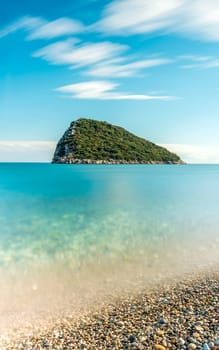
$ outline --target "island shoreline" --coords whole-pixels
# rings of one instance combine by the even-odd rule
[[[67,157],[62,157],[64,158],[60,158],[57,160],[53,159],[52,164],[86,164],[105,165],[123,165],[121,164],[128,165],[162,165],[160,164],[167,165],[185,165],[186,163],[181,160],[176,162],[170,161],[165,162],[157,161],[136,161],[116,160],[107,160],[81,159],[70,159]]]

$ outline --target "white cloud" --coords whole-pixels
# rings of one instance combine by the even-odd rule
[[[219,164],[219,145],[215,146],[202,146],[186,144],[161,144],[161,146],[165,147],[171,151],[177,153],[185,162],[192,163],[215,163]]]
[[[89,70],[86,73],[91,76],[102,77],[129,77],[136,76],[139,72],[140,70],[153,67],[167,64],[172,62],[172,60],[166,59],[156,58],[152,58],[154,59],[147,59],[133,62],[129,63],[124,63],[120,64],[116,62],[104,62],[94,66]]]
[[[42,162],[51,161],[53,153],[55,149],[56,143],[51,141],[0,141],[0,162]]]
[[[127,34],[146,33],[161,29],[164,29],[171,26],[175,22],[174,18],[178,10],[182,4],[182,0],[165,0],[167,1],[159,0],[115,0],[108,5],[105,10],[103,19],[97,25],[105,31],[108,32],[112,31],[121,34]]]
[[[102,20],[97,23],[95,27],[102,31],[109,33],[116,33],[124,35],[144,33],[149,33],[160,30],[164,32],[174,32],[189,35],[206,40],[215,41],[219,41],[219,4],[218,0],[155,0],[115,0],[105,7]]]
[[[25,150],[31,149],[34,148],[45,148],[43,147],[51,148],[54,146],[54,142],[52,141],[0,141],[0,144],[1,150],[4,149],[12,150],[17,147],[19,147]]]
[[[168,96],[160,96],[140,94],[134,94],[126,93],[115,91],[118,85],[118,84],[112,82],[106,81],[89,81],[85,82],[68,85],[57,88],[56,90],[63,93],[68,94],[68,96],[72,98],[83,99],[88,99],[111,100],[169,100],[174,97]]]
[[[98,78],[102,78],[106,77],[115,78],[132,77],[138,75],[142,70],[162,65],[169,64],[173,60],[154,56],[149,57],[151,58],[138,59],[131,55],[124,54],[130,48],[126,45],[115,43],[109,41],[95,42],[80,42],[80,40],[73,38],[66,39],[54,42],[39,49],[32,54],[33,57],[40,58],[53,65],[65,65],[72,69],[89,67],[80,73]],[[40,39],[50,39],[65,35],[69,35],[73,33],[82,31],[83,27],[81,23],[68,18],[60,18],[54,21],[48,22],[47,20],[35,17],[24,17],[7,28],[2,35],[6,35],[19,29],[23,29],[29,33],[27,40]],[[114,99],[145,99],[168,99],[168,96],[160,96],[140,94],[132,94],[120,93],[113,91],[114,87],[109,92],[97,96],[97,98]],[[95,98],[88,96],[86,91],[86,98]],[[77,92],[75,96],[81,98]]]
[[[84,29],[82,24],[78,21],[67,18],[59,18],[59,19],[52,21],[40,26],[31,32],[29,36],[28,37],[29,40],[38,39],[49,39],[58,37],[66,35],[69,35],[82,32]]]
[[[127,48],[126,46],[109,42],[89,43],[78,45],[74,39],[68,39],[68,40],[57,42],[42,48],[33,54],[34,57],[38,57],[42,58],[52,64],[61,64],[72,65],[74,69],[74,67],[84,66],[92,64],[115,57],[125,51]]]
[[[36,29],[37,28],[38,28],[46,23],[45,20],[39,17],[36,17],[27,16],[23,17],[2,29],[0,29],[0,38],[2,38],[10,34],[19,30],[31,31]]]
[[[21,18],[13,23],[0,30],[0,38],[4,37],[10,34],[19,30],[23,30],[28,32],[27,40],[42,39],[50,39],[73,34],[83,32],[84,28],[81,22],[68,18],[59,18],[53,21],[49,21],[41,17],[26,16]]]
[[[219,4],[218,0],[185,0],[183,7],[178,16],[181,17],[181,24],[179,27],[179,31],[183,33],[187,33],[193,35],[194,37],[201,38],[205,40],[214,41],[219,41]]]
[[[122,54],[130,48],[128,46],[110,42],[87,43],[83,44],[79,43],[76,39],[69,39],[53,43],[42,48],[33,54],[33,56],[41,58],[52,64],[64,64],[68,65],[73,69],[79,67],[92,65],[84,74],[96,77],[115,77],[129,77],[137,75],[140,70],[170,63],[173,61],[165,58],[158,58],[154,57],[147,59],[130,62],[126,62],[134,57],[125,56]]]
[[[187,55],[189,56],[182,56],[179,58],[185,62],[181,65],[181,68],[188,69],[203,69],[218,68],[219,66],[219,58],[217,58],[209,56],[191,56]]]
[[[130,48],[126,45],[110,42],[109,41],[80,43],[80,40],[73,38],[69,38],[45,46],[33,53],[32,57],[37,57],[46,60],[49,64],[60,65],[67,65],[73,69],[90,65],[89,70],[82,72],[86,75],[101,78],[106,77],[115,78],[132,77],[138,75],[141,70],[170,63],[172,60],[156,57],[144,59],[133,61],[134,57],[123,53]],[[27,16],[22,18],[0,31],[0,38],[20,29],[24,30],[28,33],[27,40],[42,39],[51,39],[66,35],[70,35],[74,33],[83,32],[85,29],[81,22],[68,18],[59,18],[50,22],[40,17],[35,17]]]

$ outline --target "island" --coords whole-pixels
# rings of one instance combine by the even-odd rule
[[[184,163],[179,156],[156,144],[133,134],[121,127],[113,125],[109,123],[86,118],[81,118],[73,121],[58,143],[53,158],[52,163],[72,164],[182,164]]]

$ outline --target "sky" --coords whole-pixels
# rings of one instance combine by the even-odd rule
[[[184,161],[191,163],[219,163],[219,4],[218,0],[83,0],[8,0],[7,2],[0,0],[0,161],[50,162],[57,142],[72,121],[80,117],[84,117],[106,121],[125,128],[137,135],[164,146],[180,155]]]

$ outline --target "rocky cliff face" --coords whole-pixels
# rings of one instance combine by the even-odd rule
[[[72,122],[70,126],[64,134],[58,143],[55,152],[52,162],[55,163],[80,164],[163,164],[183,164],[182,160],[175,154],[168,151],[168,150],[142,138],[135,136],[123,128],[109,124],[109,123],[83,118]]]

